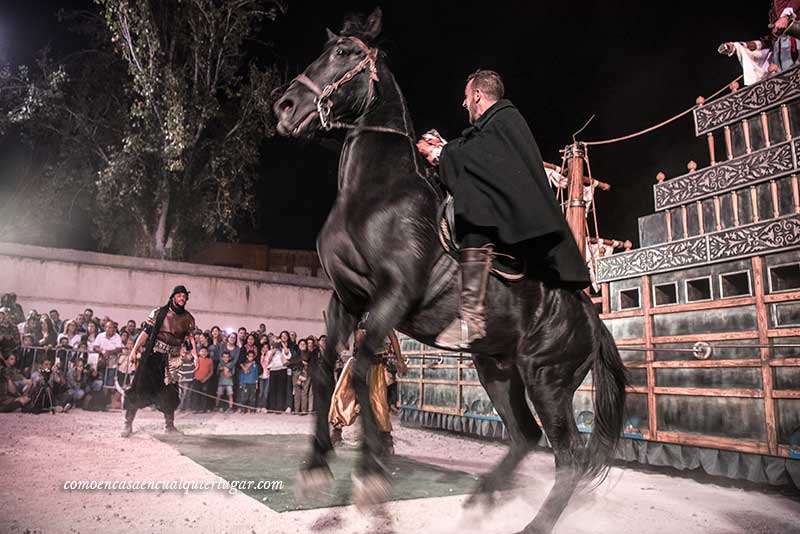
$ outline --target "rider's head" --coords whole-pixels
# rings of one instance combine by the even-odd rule
[[[471,74],[467,79],[462,106],[468,111],[469,117],[469,123],[474,124],[483,114],[483,113],[504,96],[505,90],[501,77],[494,71],[480,69]]]

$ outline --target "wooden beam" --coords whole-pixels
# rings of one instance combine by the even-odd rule
[[[770,454],[767,444],[760,441],[748,439],[730,438],[685,434],[677,432],[668,432],[662,431],[657,438],[652,438],[655,441],[702,447],[737,451],[758,454]]]
[[[710,388],[682,387],[655,387],[654,392],[658,395],[673,395],[686,396],[709,397],[725,397],[748,398],[764,398],[764,392],[759,389],[732,389]]]
[[[769,365],[770,351],[769,347],[761,347],[760,351],[762,383],[764,398],[764,408],[768,447],[771,455],[777,454],[777,433],[775,407],[772,399],[773,379],[772,371]],[[756,300],[756,313],[760,345],[769,345],[767,308],[764,301],[763,258],[755,255],[751,260],[753,279],[754,296]]]
[[[622,318],[643,316],[644,312],[640,309],[633,310],[629,310],[619,311],[607,314],[606,313],[600,314],[600,319],[611,319]]]
[[[657,344],[708,341],[736,340],[745,339],[753,339],[758,338],[758,331],[744,331],[742,332],[731,332],[713,333],[691,334],[654,337],[652,341]]]
[[[796,390],[772,390],[772,398],[789,399],[800,399],[800,391]]]
[[[655,371],[652,366],[654,359],[654,353],[648,350],[645,354],[645,361],[650,364],[646,369],[647,379],[648,423],[648,430],[650,435],[656,440],[658,436],[657,421],[657,411],[656,398],[654,390],[655,386]],[[645,314],[644,319],[644,339],[646,348],[652,348],[653,344],[653,319],[651,313],[652,304],[651,279],[649,274],[642,277],[642,300],[643,310]]]
[[[761,359],[721,360],[716,360],[710,359],[708,360],[678,360],[656,361],[651,364],[655,368],[736,368],[761,367]],[[760,350],[755,347],[754,350]]]
[[[664,314],[681,312],[723,308],[747,305],[751,305],[755,303],[754,297],[742,297],[731,299],[706,301],[693,303],[664,306],[658,306],[652,310],[652,314]]]

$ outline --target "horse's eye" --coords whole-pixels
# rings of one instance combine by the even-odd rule
[[[337,56],[341,56],[345,54],[344,50],[341,48],[337,48],[335,52],[335,53]]]

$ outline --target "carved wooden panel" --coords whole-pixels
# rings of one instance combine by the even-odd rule
[[[739,90],[696,109],[694,113],[696,135],[700,135],[755,114],[800,96],[800,68],[795,68],[779,75]]]
[[[596,273],[598,282],[604,282],[700,265],[715,262],[750,256],[790,248],[800,247],[800,215],[791,215],[696,237],[635,250],[629,252],[598,258]]]
[[[701,199],[734,189],[750,185],[791,172],[797,168],[792,143],[785,142],[765,149],[688,174],[654,185],[655,205],[656,211]]]

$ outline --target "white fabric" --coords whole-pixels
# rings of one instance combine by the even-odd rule
[[[77,349],[81,342],[83,337],[81,334],[75,334],[70,338],[68,342],[70,346],[74,349]]]
[[[104,352],[122,348],[123,346],[120,335],[115,333],[110,339],[106,336],[105,332],[98,334],[95,340],[92,344],[90,348],[94,348],[96,346],[100,347],[101,351]],[[109,368],[115,368],[117,365],[117,358],[108,359],[107,366]]]
[[[284,355],[283,349],[275,349],[271,352],[273,352],[272,360],[269,367],[270,371],[279,370],[286,368],[286,364],[291,357],[291,351],[287,349],[288,354]]]
[[[772,51],[758,46],[758,50],[750,50],[745,43],[739,42],[734,42],[733,44],[737,58],[742,68],[743,80],[745,85],[751,85],[760,81],[768,76],[768,70],[772,56]]]

